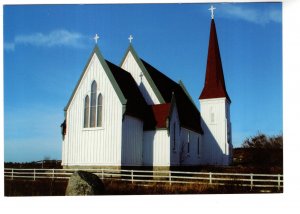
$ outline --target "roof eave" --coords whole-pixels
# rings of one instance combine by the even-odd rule
[[[179,80],[178,85],[179,83],[179,85],[183,90],[193,104],[197,109],[198,109],[198,108],[194,102],[194,101],[188,92],[182,80]]]

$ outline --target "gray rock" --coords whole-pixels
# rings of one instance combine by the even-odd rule
[[[103,183],[97,175],[84,171],[75,171],[70,178],[67,186],[65,195],[69,196],[90,195],[102,195],[104,192],[105,188]]]

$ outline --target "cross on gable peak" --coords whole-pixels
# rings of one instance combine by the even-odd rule
[[[130,43],[132,42],[133,38],[133,36],[131,34],[128,39]]]
[[[94,38],[96,45],[99,38],[100,38],[96,32],[95,38],[94,36],[93,40]]]

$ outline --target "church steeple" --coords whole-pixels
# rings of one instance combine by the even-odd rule
[[[218,42],[216,28],[214,20],[212,14],[210,33],[208,52],[207,61],[205,84],[199,99],[206,99],[226,97],[229,102],[231,102],[231,101],[227,92],[226,89],[223,72],[221,59]]]

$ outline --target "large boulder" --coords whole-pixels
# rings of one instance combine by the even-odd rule
[[[84,171],[75,171],[70,178],[67,186],[65,195],[70,196],[94,195],[101,195],[103,194],[105,189],[104,186],[103,182],[101,181],[97,175]]]

